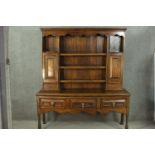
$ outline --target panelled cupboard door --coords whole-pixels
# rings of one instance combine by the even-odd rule
[[[45,89],[53,90],[57,90],[58,88],[59,74],[58,76],[59,72],[58,61],[59,60],[58,53],[52,52],[46,52],[48,53],[43,53],[43,68],[42,72],[43,76],[44,86]],[[53,84],[51,86],[53,87],[51,88],[50,89],[50,84]],[[48,85],[49,83],[49,87]]]
[[[108,59],[107,62],[107,90],[121,90],[122,88],[122,78],[123,72],[122,74],[123,66],[123,54],[121,53],[111,53],[113,54],[109,54],[107,58]]]

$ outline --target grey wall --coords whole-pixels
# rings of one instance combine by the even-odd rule
[[[4,41],[3,33],[3,27],[0,27],[0,130],[2,127],[2,55],[4,52],[4,46],[3,43],[4,45],[3,41],[4,43],[3,39]]]
[[[41,33],[39,27],[10,27],[9,32],[9,51],[11,62],[10,70],[11,76],[11,87],[12,105],[13,119],[36,119],[36,110],[35,95],[37,91],[41,88]],[[128,27],[126,35],[125,65],[124,70],[124,87],[128,89],[131,94],[130,120],[139,120],[137,119],[146,120],[153,120],[153,54],[155,50],[155,27]]]
[[[125,57],[124,82],[124,86],[128,89],[131,94],[131,106],[130,117],[132,120],[141,119],[148,119],[153,120],[153,112],[154,108],[153,97],[154,99],[153,92],[153,54],[155,51],[155,27],[128,27],[128,30],[126,34],[126,46]]]
[[[36,92],[40,90],[41,84],[41,33],[39,28],[37,27],[10,27],[9,32],[9,47],[10,63],[11,85],[11,94],[13,119],[36,119],[36,107],[35,96]]]

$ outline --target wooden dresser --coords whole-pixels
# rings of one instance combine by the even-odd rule
[[[60,28],[42,28],[42,39],[43,43],[42,58],[42,67],[43,85],[41,90],[36,94],[37,100],[38,124],[38,128],[41,128],[41,122],[46,123],[46,119],[45,117],[47,112],[62,113],[77,113],[84,112],[92,114],[101,113],[117,112],[121,114],[121,118],[120,123],[123,124],[124,122],[124,115],[125,117],[125,128],[128,128],[129,100],[130,96],[128,92],[123,88],[123,62],[124,48],[125,34],[126,28],[113,28],[91,27],[64,27]]]

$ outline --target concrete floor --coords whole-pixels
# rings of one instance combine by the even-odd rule
[[[112,113],[108,115],[90,115],[85,113],[75,114],[64,114],[58,115],[60,114],[54,115],[54,113],[49,113],[47,114],[46,115],[46,119],[48,120],[47,124],[42,124],[42,128],[45,129],[124,129],[124,125],[120,125],[119,123],[120,119],[120,115],[118,114]],[[32,120],[28,121],[24,120],[13,120],[13,129],[37,129],[37,120]],[[130,129],[155,129],[155,123],[150,121],[129,121],[129,125],[128,123]],[[56,118],[56,120],[53,119]]]
[[[46,124],[44,125],[43,123],[42,128],[47,129],[123,129],[124,127],[124,125],[120,125],[118,122],[110,121],[76,121],[63,121],[57,120],[59,121],[50,121]],[[129,122],[129,128],[132,129],[155,129],[155,124],[154,122],[144,121],[133,121]],[[36,129],[37,127],[37,121],[23,121],[25,120],[20,121],[14,120],[13,123],[13,129]]]

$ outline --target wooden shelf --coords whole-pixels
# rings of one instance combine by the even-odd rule
[[[105,83],[107,81],[103,80],[60,80],[61,83]]]
[[[43,50],[43,53],[59,53],[59,51],[53,50]]]
[[[123,51],[107,51],[111,54],[118,54],[118,55],[123,53]]]
[[[106,56],[108,54],[104,53],[60,53],[60,56]]]
[[[99,53],[95,52],[87,53],[88,52],[78,53],[80,52],[74,53],[61,53],[61,51],[51,50],[44,50],[43,53],[60,53],[60,56],[106,56],[107,54],[107,52],[101,52],[103,53],[99,52],[101,53],[97,52]],[[108,53],[120,54],[124,52],[122,51],[108,51]]]
[[[105,66],[60,66],[60,69],[105,69],[107,67]]]

